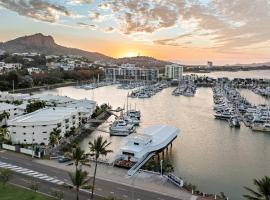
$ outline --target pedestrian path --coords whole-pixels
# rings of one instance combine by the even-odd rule
[[[28,169],[6,163],[0,161],[0,168],[2,168],[9,169],[18,173],[20,173],[29,176],[46,181],[60,185],[63,185],[64,183],[64,182],[52,177],[48,176],[45,174],[41,173]]]

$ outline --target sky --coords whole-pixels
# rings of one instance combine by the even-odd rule
[[[160,59],[172,61],[184,64],[204,64],[208,61],[212,61],[218,65],[242,63],[253,63],[270,62],[270,0],[0,0],[0,41],[4,42],[17,37],[39,33],[53,36],[56,42],[61,45],[78,48],[89,51],[99,52],[114,57],[150,56]]]

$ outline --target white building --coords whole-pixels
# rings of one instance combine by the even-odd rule
[[[35,94],[37,95],[30,96],[29,99],[34,101],[39,100],[37,101],[42,101],[46,102],[46,105],[49,106],[62,107],[73,108],[78,109],[80,113],[83,120],[87,120],[93,113],[96,107],[96,102],[91,100],[84,99],[80,100],[76,100],[66,96],[60,96],[49,94]]]
[[[208,69],[211,70],[213,66],[213,62],[212,61],[208,61],[207,64]]]
[[[18,106],[12,105],[14,104],[0,103],[0,115],[4,113],[8,113],[9,115],[8,119],[12,119],[16,117],[24,114],[25,110],[22,108]],[[7,118],[3,118],[5,119],[0,119],[0,127],[6,125],[7,125]]]
[[[32,113],[27,114],[13,119],[8,121],[10,136],[11,140],[13,144],[32,144],[32,143],[48,145],[51,132],[56,128],[61,131],[60,135],[64,138],[65,133],[71,130],[72,126],[76,128],[80,126],[81,120],[78,109],[72,108],[56,107],[58,108],[47,108],[38,110]]]
[[[27,68],[28,73],[30,74],[34,73],[38,74],[42,72],[43,71],[39,68],[33,67],[29,68]]]
[[[159,77],[159,69],[157,68],[145,68],[135,67],[135,65],[133,64],[123,64],[119,67],[111,68],[105,68],[105,74],[106,80],[110,80],[114,82],[117,81],[132,81],[130,80],[137,81],[157,81]]]
[[[182,79],[183,75],[183,66],[176,64],[172,64],[170,65],[166,65],[165,68],[165,76],[170,79],[176,79],[178,80]]]
[[[11,71],[20,70],[22,68],[22,64],[18,63],[7,63],[1,62],[0,65],[0,73],[7,73]]]
[[[25,94],[19,93],[12,94],[8,92],[1,92],[0,90],[0,100],[3,101],[21,101],[29,98],[30,96],[29,94]]]

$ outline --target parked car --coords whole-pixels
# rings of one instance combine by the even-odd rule
[[[67,157],[63,156],[59,156],[61,157],[58,157],[58,162],[60,163],[64,163],[70,161],[71,161],[71,159]]]

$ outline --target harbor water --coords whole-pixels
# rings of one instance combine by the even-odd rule
[[[212,105],[213,107],[212,88],[198,88],[195,97],[172,96],[171,93],[174,88],[167,88],[148,99],[129,99],[129,104],[133,108],[136,106],[142,113],[142,123],[136,132],[141,132],[144,127],[156,124],[166,124],[175,126],[181,129],[179,137],[174,141],[171,156],[176,175],[193,184],[198,186],[199,190],[206,193],[216,193],[223,192],[234,200],[243,199],[242,195],[246,193],[242,186],[252,186],[252,182],[254,178],[260,178],[266,175],[270,176],[270,134],[256,132],[252,132],[249,128],[242,125],[240,129],[236,129],[230,128],[227,122],[214,119]],[[95,100],[99,105],[103,103],[108,103],[114,107],[127,105],[126,97],[130,90],[125,90],[117,89],[117,86],[107,86],[91,90],[76,89],[75,87],[64,87],[42,92],[67,96],[77,99],[87,98]],[[88,151],[88,142],[99,135],[103,135],[107,139],[112,142],[111,149],[116,153],[125,139],[121,137],[111,137],[105,132],[95,131],[81,143],[81,147]],[[255,94],[249,90],[242,90],[241,94],[247,98],[252,104],[266,104],[270,105],[270,101],[263,98]],[[256,78],[263,78],[266,73],[270,73],[269,71],[258,71],[257,74],[253,71],[250,76]],[[99,129],[108,131],[109,122],[100,126]],[[227,77],[235,78],[229,74],[235,72],[223,72],[222,77]],[[219,74],[212,74],[213,78],[219,76]],[[115,117],[111,117],[108,121],[112,121]],[[244,78],[242,73],[240,78]]]

